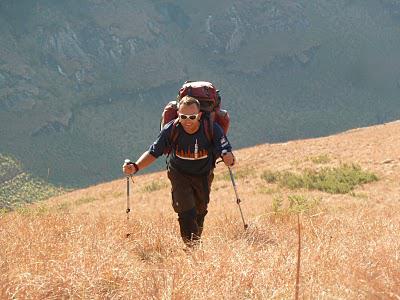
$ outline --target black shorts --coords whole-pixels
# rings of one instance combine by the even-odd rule
[[[168,177],[171,182],[172,204],[173,208],[176,213],[182,213],[196,207],[196,213],[201,214],[206,213],[210,197],[211,186],[214,176],[212,169],[209,174],[204,176],[193,176],[185,174],[171,168],[168,169]]]

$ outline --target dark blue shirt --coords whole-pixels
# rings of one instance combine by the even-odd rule
[[[150,154],[157,158],[163,154],[171,146],[170,162],[170,166],[180,172],[191,175],[203,175],[208,174],[211,169],[214,168],[215,159],[219,157],[224,149],[231,153],[231,146],[221,127],[216,123],[214,123],[213,136],[213,142],[211,143],[207,138],[202,121],[198,131],[192,134],[186,133],[179,123],[175,129],[178,130],[178,136],[175,143],[170,142],[174,120],[164,126],[155,142],[150,146],[149,151]]]

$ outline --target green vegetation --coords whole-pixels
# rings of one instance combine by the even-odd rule
[[[283,201],[284,201],[282,197],[282,196],[279,195],[279,196],[274,197],[272,203],[272,208],[275,213],[281,212],[282,211]]]
[[[12,158],[4,155],[0,155],[0,208],[7,210],[10,210],[16,207],[24,204],[46,199],[59,194],[65,190],[47,183],[23,171],[20,163]]]
[[[68,212],[71,206],[71,204],[67,202],[63,202],[59,204],[55,207],[56,212],[57,211]]]
[[[297,174],[289,171],[279,172],[275,172],[268,170],[263,172],[261,178],[265,180],[269,183],[276,183],[282,187],[286,187],[290,189],[296,189],[305,188],[311,190],[318,190],[334,194],[338,193],[341,194],[348,193],[353,190],[355,186],[379,180],[378,177],[374,174],[370,172],[362,170],[360,166],[353,164],[343,164],[338,167],[332,168],[323,168],[320,170],[304,170],[302,174]]]
[[[311,211],[320,204],[321,200],[321,198],[309,198],[305,196],[301,195],[290,195],[289,197],[288,195],[289,207],[289,211],[291,212],[298,213],[309,212]]]
[[[78,206],[89,203],[93,202],[99,199],[92,197],[82,197],[84,198],[80,198],[73,203],[77,206]]]
[[[0,183],[8,180],[12,178],[16,175],[22,172],[20,164],[11,158],[11,157],[0,154]]]
[[[271,170],[266,170],[262,173],[261,178],[263,179],[269,183],[275,183],[279,178],[279,172],[275,172]]]
[[[285,201],[283,197],[279,195],[279,196],[273,198],[272,204],[272,208],[273,212],[277,214],[284,213],[309,213],[313,211],[321,202],[321,198],[313,198],[307,197],[303,195],[290,195],[286,198],[289,204],[288,207],[284,207],[284,203]]]
[[[161,180],[157,180],[153,181],[149,184],[143,187],[142,191],[147,193],[149,192],[153,192],[159,190],[161,190],[167,187],[168,187],[168,185],[165,181]]]
[[[29,216],[36,216],[48,214],[52,212],[49,206],[43,203],[39,204],[41,205],[34,206],[22,205],[15,208],[15,211],[19,214]]]
[[[0,217],[7,213],[9,211],[5,208],[0,208]]]
[[[368,194],[364,193],[356,193],[353,191],[349,193],[352,197],[363,199],[367,199],[369,198]]]
[[[273,188],[266,186],[259,186],[258,188],[258,192],[262,194],[267,194],[269,195],[274,194],[280,191],[279,190],[278,188]]]
[[[331,161],[328,155],[324,154],[325,155],[321,155],[310,157],[309,160],[316,164],[326,164],[330,162]]]
[[[256,171],[255,167],[243,167],[243,168],[232,170],[233,174],[235,179],[245,179],[255,177],[255,171]],[[215,176],[215,180],[218,181],[218,180],[231,181],[229,172],[228,170],[222,174]]]

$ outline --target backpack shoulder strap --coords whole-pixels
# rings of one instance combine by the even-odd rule
[[[205,134],[207,138],[210,143],[213,143],[214,133],[214,115],[213,113],[209,113],[208,116],[203,119],[203,124],[205,132]]]
[[[178,137],[179,132],[178,127],[177,129],[179,123],[179,119],[178,118],[174,120],[171,131],[169,139],[171,146],[176,143],[176,141]]]
[[[164,149],[164,153],[166,156],[166,163],[168,169],[168,157],[169,157],[171,152],[178,137],[179,131],[179,129],[177,128],[179,121],[178,119],[175,119],[172,125],[171,131],[167,137],[168,144],[165,150]]]

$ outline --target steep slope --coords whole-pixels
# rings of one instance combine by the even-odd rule
[[[400,121],[372,127],[357,129],[324,138],[300,140],[282,144],[265,144],[237,151],[238,162],[235,171],[245,217],[250,227],[245,234],[225,167],[218,166],[201,248],[188,253],[181,250],[183,245],[179,237],[176,217],[170,206],[168,182],[164,172],[135,176],[132,188],[131,204],[132,212],[129,222],[125,219],[126,195],[126,180],[122,179],[70,193],[20,211],[1,216],[0,255],[0,294],[2,298],[17,297],[55,298],[72,297],[180,298],[203,299],[292,298],[295,292],[297,245],[297,215],[300,211],[301,241],[300,297],[307,298],[397,298],[400,294],[400,242],[398,238],[400,218],[397,212],[400,196]],[[319,170],[337,167],[345,163],[359,165],[362,170],[372,172],[379,177],[377,181],[357,186],[350,193],[334,194],[301,188],[291,189],[276,183],[270,183],[263,177],[264,172],[286,171],[296,173],[309,169]],[[124,238],[129,231],[130,238]]]

